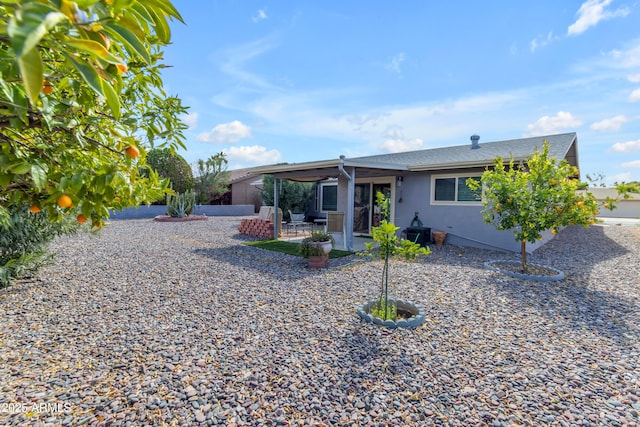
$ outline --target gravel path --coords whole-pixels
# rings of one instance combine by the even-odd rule
[[[640,227],[595,226],[588,229],[570,227],[528,260],[563,270],[568,278],[561,282],[541,283],[513,279],[481,267],[489,259],[519,259],[519,255],[448,246],[413,264],[394,262],[391,268],[397,294],[426,308],[427,322],[416,330],[391,331],[359,321],[355,306],[377,295],[381,264],[354,256],[332,261],[329,270],[310,271],[303,259],[244,246],[236,231],[241,218],[213,217],[206,222],[156,223],[149,220],[115,220],[97,236],[81,235],[59,239],[55,244],[56,263],[42,270],[36,277],[0,291],[0,425],[224,425],[228,426],[333,425],[388,426],[640,425]]]

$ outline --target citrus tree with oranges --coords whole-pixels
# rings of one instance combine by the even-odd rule
[[[516,165],[512,158],[506,168],[502,157],[496,158],[492,169],[488,169],[484,172],[480,181],[469,179],[466,185],[475,190],[482,188],[483,209],[482,214],[486,223],[493,223],[498,230],[513,230],[516,240],[521,242],[522,264],[523,271],[527,272],[526,246],[527,242],[532,243],[542,239],[543,233],[549,230],[554,234],[561,228],[570,225],[588,226],[595,223],[598,207],[598,203],[593,195],[586,191],[588,184],[579,180],[579,170],[564,160],[559,161],[549,155],[549,144],[545,141],[541,150],[536,149],[530,158],[523,164]]]
[[[162,198],[168,187],[168,182],[146,167],[146,151],[151,147],[183,148],[185,126],[179,116],[186,111],[178,98],[166,95],[162,83],[162,47],[170,41],[170,22],[183,20],[169,0],[36,0],[14,0],[0,3],[0,224],[9,222],[11,206],[28,205],[33,214],[44,212],[53,223],[65,216],[100,227],[111,211],[138,205]]]

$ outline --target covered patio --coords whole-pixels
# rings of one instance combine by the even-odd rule
[[[408,172],[407,167],[402,165],[371,160],[353,159],[347,159],[341,155],[339,159],[311,162],[265,166],[253,169],[254,174],[269,174],[274,176],[274,209],[278,210],[278,181],[285,180],[304,182],[320,182],[332,178],[337,179],[337,212],[344,212],[343,234],[336,233],[336,241],[342,235],[347,242],[336,242],[336,247],[344,247],[351,251],[357,251],[364,248],[362,237],[357,242],[354,237],[355,199],[356,179],[367,179],[384,183],[390,191],[392,198],[395,194],[395,183],[398,176]],[[278,236],[278,229],[274,224],[274,239]]]

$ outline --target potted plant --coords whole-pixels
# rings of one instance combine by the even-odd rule
[[[328,264],[328,255],[332,248],[335,242],[333,236],[323,230],[313,230],[310,236],[303,239],[299,248],[299,253],[304,257],[309,259],[309,268],[325,268]]]
[[[399,239],[396,234],[399,227],[388,221],[390,209],[390,200],[378,191],[376,200],[381,212],[381,219],[378,227],[373,227],[372,232],[373,243],[368,243],[362,255],[375,256],[373,244],[377,244],[379,258],[383,260],[383,264],[380,293],[379,297],[362,305],[358,309],[359,316],[365,321],[386,326],[391,328],[404,327],[415,327],[424,322],[424,312],[414,304],[406,301],[389,298],[389,260],[393,257],[400,257],[406,260],[414,260],[419,255],[430,255],[430,248],[421,246],[416,243],[406,239]]]

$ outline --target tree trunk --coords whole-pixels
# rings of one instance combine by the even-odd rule
[[[522,240],[521,245],[521,249],[522,265],[523,273],[527,274],[527,264],[526,245],[526,240]]]

